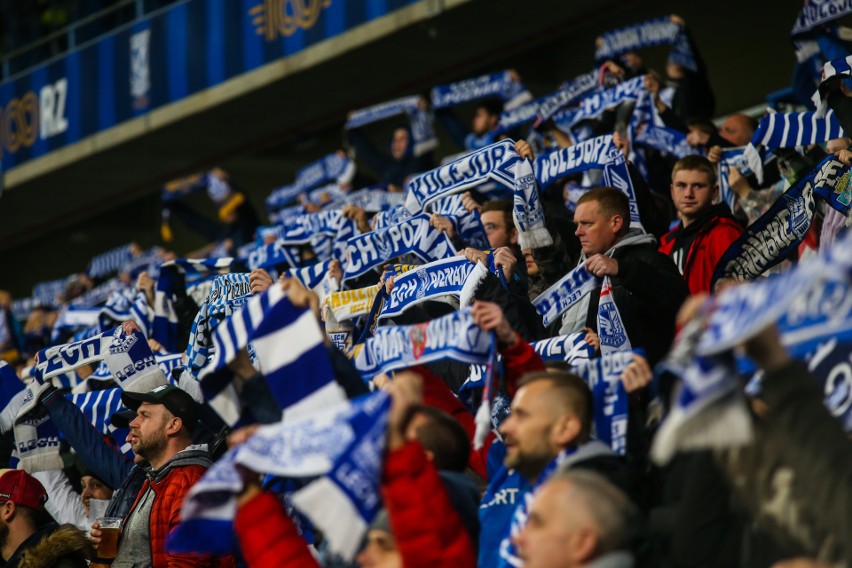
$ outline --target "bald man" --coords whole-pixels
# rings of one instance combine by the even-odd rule
[[[558,472],[536,492],[530,507],[528,523],[513,539],[519,553],[523,568],[570,568],[604,566],[608,568],[627,568],[633,566],[633,557],[630,548],[639,523],[638,511],[624,494],[598,474],[581,470],[567,470]]]
[[[733,146],[743,146],[749,143],[754,135],[757,127],[757,121],[753,118],[743,114],[732,114],[725,119],[720,129],[719,135]]]

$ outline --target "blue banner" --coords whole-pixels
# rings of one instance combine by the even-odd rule
[[[418,0],[303,0],[299,2],[284,0],[188,0],[105,36],[95,42],[3,82],[0,89],[0,155],[4,172],[129,120],[217,85],[269,63],[291,55],[411,4]]]

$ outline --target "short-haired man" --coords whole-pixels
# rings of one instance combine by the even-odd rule
[[[687,284],[691,294],[710,291],[711,278],[718,261],[728,248],[743,232],[725,203],[713,204],[719,194],[715,168],[705,157],[692,155],[677,161],[672,171],[671,196],[681,222],[661,238],[659,251],[671,257]]]
[[[616,568],[628,568],[634,565],[630,548],[640,520],[637,510],[624,493],[596,473],[579,470],[559,471],[535,493],[533,498],[527,523],[514,540],[519,552],[523,568],[567,568],[601,566]]]
[[[35,566],[50,566],[62,568],[87,568],[87,561],[95,555],[91,544],[82,531],[70,525],[58,527],[54,522],[39,527],[39,517],[44,513],[44,504],[48,497],[42,484],[32,476],[22,470],[7,470],[0,472],[0,547],[0,552],[6,568],[15,568],[20,565]]]
[[[657,243],[653,236],[629,227],[630,212],[628,199],[624,193],[614,188],[600,187],[586,192],[578,200],[574,216],[582,252],[580,260],[589,272],[599,277],[609,276],[612,284],[612,295],[632,347],[645,349],[649,361],[652,365],[659,361],[668,350],[674,337],[676,313],[688,293],[688,288],[671,260],[657,250]],[[559,333],[563,335],[582,331],[587,328],[597,331],[598,309],[600,290],[596,289],[579,300],[564,313]]]
[[[233,557],[210,558],[173,556],[166,551],[166,541],[170,533],[180,521],[180,513],[183,500],[188,490],[204,473],[211,463],[206,447],[192,445],[192,437],[198,418],[198,406],[188,393],[172,385],[162,385],[146,393],[122,392],[122,402],[138,414],[130,423],[129,440],[134,453],[147,460],[150,465],[146,479],[129,514],[125,519],[117,556],[112,566],[116,568],[145,567],[157,568],[178,564],[182,566],[233,566]],[[93,538],[101,536],[93,530]]]
[[[595,440],[590,440],[593,415],[593,402],[591,390],[580,377],[566,372],[547,371],[531,373],[525,377],[512,401],[510,414],[500,427],[505,446],[502,469],[492,475],[480,509],[481,531],[479,565],[496,566],[516,566],[517,556],[509,538],[522,530],[532,491],[542,484],[559,468],[579,468],[595,470],[625,486],[628,482],[624,467],[620,459],[607,445]],[[506,497],[502,491],[503,487],[511,487],[515,505],[506,517],[496,505]],[[522,478],[519,487],[516,478],[517,474]]]

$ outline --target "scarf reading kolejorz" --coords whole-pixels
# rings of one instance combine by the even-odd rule
[[[850,167],[844,165],[833,156],[829,156],[789,189],[728,248],[718,263],[713,275],[711,287],[721,278],[731,278],[739,280],[753,280],[791,255],[810,228],[816,211],[815,197],[819,196],[830,204],[846,202],[848,207],[850,192]]]
[[[439,199],[474,188],[488,181],[493,181],[514,191],[513,215],[519,234],[519,245],[524,249],[537,248],[552,244],[552,239],[546,227],[537,184],[530,167],[515,151],[514,142],[510,140],[504,140],[466,155],[459,159],[413,178],[407,184],[406,208],[413,213],[423,210]]]
[[[540,188],[545,189],[557,181],[567,176],[593,169],[603,169],[603,180],[605,184],[620,190],[627,195],[630,207],[630,225],[634,228],[641,228],[638,206],[627,163],[622,153],[614,146],[611,135],[604,135],[537,157],[535,165],[535,172]]]

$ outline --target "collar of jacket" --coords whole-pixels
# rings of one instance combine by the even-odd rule
[[[146,470],[147,475],[150,480],[154,482],[159,482],[169,474],[175,468],[193,465],[200,465],[209,468],[212,464],[206,443],[198,445],[191,445],[177,453],[159,469],[155,470],[150,469]]]

